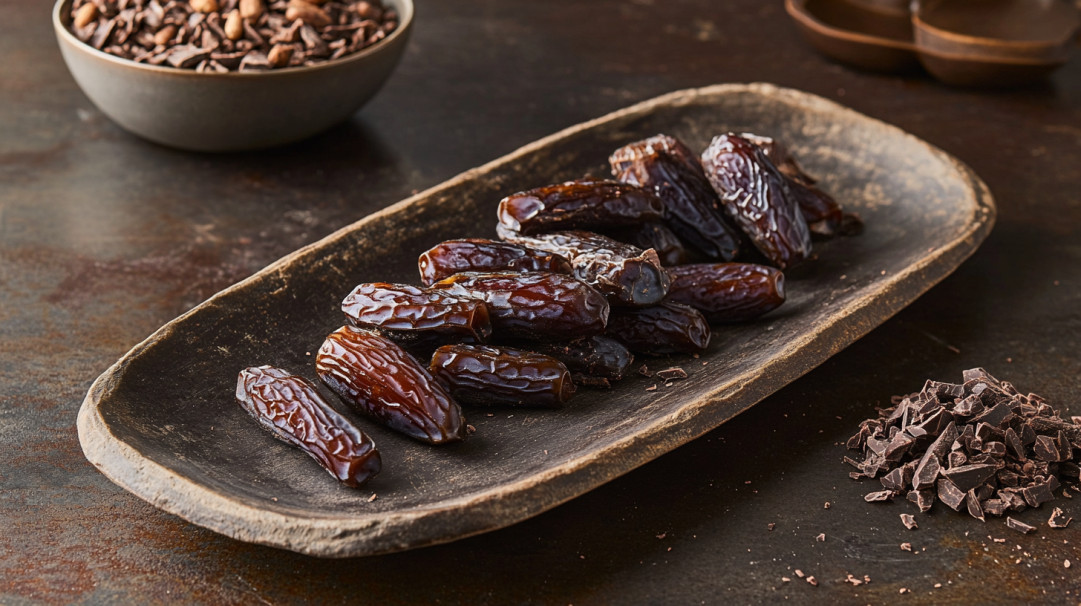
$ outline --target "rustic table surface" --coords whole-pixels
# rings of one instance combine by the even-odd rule
[[[1017,516],[1040,530],[1021,536],[996,518],[984,523],[938,508],[910,532],[898,520],[909,504],[867,505],[861,497],[874,487],[848,480],[843,441],[894,394],[918,390],[926,377],[955,381],[966,368],[981,366],[1077,416],[1081,350],[1081,58],[1077,57],[1045,83],[1021,91],[981,92],[947,88],[922,75],[884,76],[851,71],[811,52],[776,0],[617,0],[529,2],[524,0],[420,0],[414,37],[399,70],[379,96],[345,125],[301,144],[262,153],[223,156],[182,153],[137,140],[110,122],[82,95],[62,63],[51,29],[48,1],[7,1],[0,27],[0,406],[0,603],[347,603],[694,603],[834,600],[841,603],[1081,601],[1081,579],[1065,560],[1081,565],[1081,534],[1047,528],[1048,507]],[[555,510],[509,528],[441,546],[361,560],[321,560],[228,539],[161,512],[112,484],[83,458],[74,425],[78,407],[93,378],[154,329],[221,289],[288,253],[380,208],[559,129],[677,88],[762,80],[818,94],[899,126],[964,160],[989,184],[1000,210],[996,229],[978,252],[949,278],[861,341],[721,428]],[[1057,500],[1066,513],[1081,518],[1079,500]]]

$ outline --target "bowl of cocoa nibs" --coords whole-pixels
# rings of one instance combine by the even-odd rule
[[[297,141],[325,130],[348,119],[384,85],[398,63],[407,43],[414,15],[413,0],[59,0],[53,12],[54,27],[65,62],[80,88],[102,112],[131,133],[161,144],[186,150],[220,152],[259,149]]]

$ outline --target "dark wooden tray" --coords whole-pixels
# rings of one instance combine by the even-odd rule
[[[811,95],[763,84],[718,86],[672,93],[563,131],[370,216],[284,258],[164,326],[99,377],[86,396],[77,421],[85,456],[114,482],[164,510],[228,536],[320,556],[340,557],[391,552],[449,541],[513,524],[582,494],[713,429],[816,366],[889,318],[955,269],[984,240],[994,222],[994,204],[983,182],[957,160],[896,128]],[[635,374],[609,391],[582,390],[563,411],[466,409],[477,432],[462,444],[438,448],[424,446],[360,420],[383,452],[384,471],[362,491],[342,487],[300,452],[274,440],[245,415],[232,399],[238,370],[249,365],[275,364],[313,378],[313,356],[326,334],[340,325],[339,301],[358,282],[380,280],[416,282],[416,254],[445,238],[494,235],[495,203],[508,192],[588,174],[607,175],[606,158],[612,148],[663,131],[702,149],[714,133],[749,130],[786,140],[812,175],[867,222],[865,234],[816,245],[817,258],[788,273],[788,303],[756,323],[715,329],[712,348],[704,356],[646,360],[654,369],[679,364],[690,377],[648,392],[654,381]]]

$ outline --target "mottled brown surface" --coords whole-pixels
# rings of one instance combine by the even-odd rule
[[[925,77],[884,77],[853,72],[810,53],[777,3],[753,2],[422,2],[410,51],[387,88],[346,127],[301,145],[253,156],[184,155],[132,139],[101,116],[74,87],[50,35],[47,2],[9,4],[0,32],[0,210],[0,297],[0,602],[7,604],[201,601],[207,603],[387,602],[500,603],[687,603],[803,601],[949,603],[1024,600],[1075,604],[1081,585],[1074,571],[1081,557],[1076,529],[1049,530],[1047,508],[1018,516],[1040,530],[1027,536],[943,510],[918,518],[920,529],[907,532],[896,514],[913,510],[905,503],[868,505],[860,498],[875,487],[848,480],[840,443],[891,394],[917,390],[927,376],[948,379],[978,364],[1075,414],[1081,327],[1078,228],[1081,223],[1081,63],[1076,56],[1046,84],[1030,89],[990,94],[946,88]],[[987,181],[999,206],[998,224],[984,246],[951,277],[864,339],[722,428],[564,506],[510,528],[444,546],[361,560],[325,561],[235,542],[162,513],[116,487],[82,458],[74,427],[76,410],[91,381],[123,353],[166,321],[293,249],[384,206],[564,127],[676,88],[759,80],[805,89],[901,127],[961,158]],[[1078,500],[1059,500],[1068,515],[1081,518]],[[871,576],[870,585],[845,584],[847,573]],[[817,577],[818,588],[796,578],[796,568]]]

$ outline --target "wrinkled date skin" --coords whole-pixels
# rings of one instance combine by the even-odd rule
[[[726,260],[734,259],[739,252],[740,237],[719,209],[717,195],[698,162],[685,158],[686,146],[670,137],[662,135],[624,146],[613,153],[609,160],[617,179],[640,186],[651,191],[665,203],[666,222],[679,237],[708,258]],[[681,150],[672,155],[668,149]]]
[[[562,340],[603,333],[607,324],[610,308],[608,301],[599,291],[571,276],[549,273],[531,273],[525,274],[503,273],[484,274],[461,273],[433,284],[433,288],[445,290],[457,296],[476,298],[486,303],[493,325],[493,336],[500,338],[518,338],[548,340]]]
[[[365,283],[357,286],[343,301],[342,310],[355,325],[392,331],[429,331],[443,334],[467,336],[482,342],[489,337],[492,329],[487,308],[484,303],[470,298],[457,297],[442,291],[419,288],[414,286],[386,283]]]
[[[690,353],[700,353],[707,349],[710,341],[711,333],[707,320],[699,311],[687,305],[666,302],[655,306],[639,308],[620,308],[614,309],[610,319],[607,335],[622,342],[632,351],[648,355]]]
[[[545,272],[569,274],[573,271],[569,261],[560,255],[531,249],[527,247],[511,243],[484,239],[459,239],[442,242],[421,254],[418,262],[422,283],[429,285],[458,273],[469,272],[489,273],[498,272]]]
[[[661,220],[664,215],[664,204],[650,192],[636,186],[616,181],[581,179],[534,189],[514,194],[501,200],[498,209],[498,221],[505,229],[527,235],[552,231],[636,225],[642,222]]]
[[[833,198],[815,186],[816,180],[805,173],[785,146],[773,138],[745,133],[740,136],[756,144],[787,180],[788,187],[813,235],[821,236],[827,238],[837,235],[843,221],[843,209]]]
[[[690,256],[684,244],[673,231],[661,223],[649,222],[634,228],[627,228],[620,230],[605,230],[605,234],[618,241],[628,243],[644,250],[653,249],[657,254],[662,266],[678,265],[689,262]]]
[[[628,348],[618,341],[609,337],[601,336],[591,336],[564,342],[552,342],[529,344],[528,349],[556,358],[572,372],[594,377],[613,380],[621,379],[633,363],[634,357]]]
[[[773,264],[782,269],[793,266],[809,256],[811,249],[810,231],[795,201],[791,200],[785,178],[754,143],[736,135],[729,134],[716,137],[702,155],[702,163],[709,181],[721,199],[725,210],[751,239],[757,249]]]
[[[316,358],[316,370],[321,380],[345,401],[364,414],[391,428],[415,439],[433,444],[441,444],[461,440],[466,434],[466,424],[459,406],[439,383],[413,358],[393,342],[375,332],[345,326],[330,334],[324,342]]]
[[[576,277],[615,299],[619,304],[639,306],[654,304],[662,300],[667,292],[669,279],[655,250],[641,249],[592,232],[582,231],[555,232],[530,236],[525,236],[503,229],[501,225],[497,230],[500,236],[513,242],[562,255],[571,260]]]
[[[576,389],[567,367],[555,358],[534,352],[501,347],[477,345],[455,344],[441,347],[434,352],[429,367],[430,373],[443,383],[460,402],[478,404],[495,404],[559,408],[574,394]]]
[[[746,263],[716,263],[712,264],[692,264],[669,268],[672,283],[666,301],[688,305],[701,311],[710,323],[726,323],[750,320],[779,307],[785,300],[784,277],[782,272],[774,268],[762,265]]]
[[[334,477],[348,486],[359,487],[381,471],[381,457],[372,440],[336,411],[322,398],[313,384],[303,378],[270,366],[246,368],[239,373],[236,398],[241,407],[253,417],[276,438],[298,447],[314,459]]]

